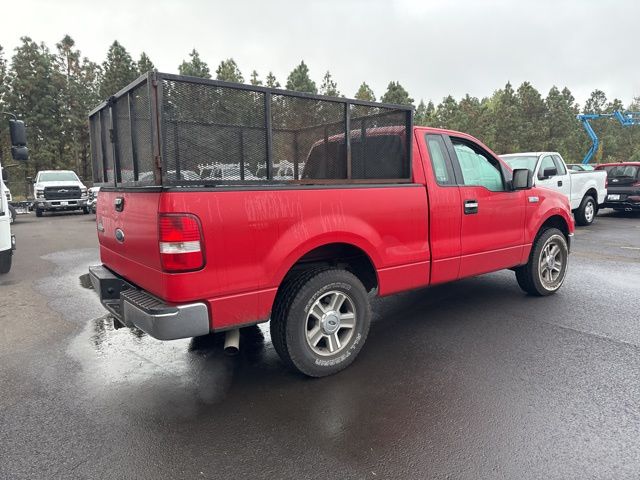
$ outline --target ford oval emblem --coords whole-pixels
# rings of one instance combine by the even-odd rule
[[[124,231],[119,228],[118,227],[115,231],[115,237],[118,242],[123,243],[125,239]]]

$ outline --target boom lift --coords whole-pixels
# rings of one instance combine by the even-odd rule
[[[612,113],[603,113],[599,114],[595,113],[587,114],[580,114],[575,117],[582,122],[584,128],[592,141],[592,145],[582,161],[582,164],[588,164],[596,153],[599,145],[599,139],[590,124],[590,120],[605,118],[613,118],[619,121],[622,126],[627,126],[640,125],[640,112],[628,112],[616,111]]]

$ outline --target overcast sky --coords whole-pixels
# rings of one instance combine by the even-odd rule
[[[361,81],[368,81],[379,99],[390,80],[400,81],[414,98],[439,101],[449,93],[458,98],[467,93],[478,97],[487,96],[510,80],[516,86],[527,79],[545,95],[552,85],[567,86],[581,103],[596,87],[628,104],[634,96],[640,95],[640,70],[638,32],[639,0],[346,0],[307,1],[303,0],[226,1],[172,0],[56,0],[22,0],[1,5],[0,42],[8,57],[25,34],[52,47],[67,33],[73,37],[84,55],[101,63],[112,40],[118,39],[136,59],[145,50],[159,70],[173,73],[194,46],[213,71],[222,58],[235,57],[246,79],[254,67],[262,77],[271,69],[283,85],[290,70],[304,58],[318,86],[325,71],[330,69],[342,93],[352,97]]]

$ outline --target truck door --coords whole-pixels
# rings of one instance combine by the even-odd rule
[[[443,135],[423,132],[418,130],[416,134],[426,176],[427,190],[429,202],[429,233],[431,252],[431,278],[430,283],[435,284],[457,279],[459,274],[461,245],[460,234],[461,225],[460,194],[449,152]]]
[[[536,185],[548,188],[564,194],[570,200],[571,188],[571,180],[563,162],[556,156],[548,154],[544,156],[539,163],[538,171],[537,172]],[[547,178],[544,174],[545,170],[551,168],[556,170],[556,175]]]
[[[449,150],[453,159],[460,191],[461,233],[461,249],[460,278],[511,267],[520,264],[524,240],[525,208],[525,196],[523,191],[510,191],[506,189],[505,168],[493,155],[470,139],[448,136]]]

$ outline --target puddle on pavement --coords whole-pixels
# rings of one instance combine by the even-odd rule
[[[154,339],[141,331],[127,328],[115,329],[111,316],[107,314],[90,286],[87,270],[90,265],[99,263],[96,249],[83,249],[52,253],[43,257],[57,266],[53,272],[35,282],[34,288],[49,299],[48,305],[70,322],[81,325],[81,330],[70,342],[67,352],[79,365],[77,376],[78,393],[101,405],[120,406],[130,411],[147,411],[152,414],[170,411],[173,415],[188,416],[200,406],[213,404],[223,400],[228,392],[235,372],[245,366],[261,370],[272,361],[264,362],[265,336],[269,339],[268,329],[263,325],[241,330],[240,353],[237,357],[226,357],[223,352],[224,333],[166,342]]]
[[[180,416],[189,416],[200,406],[214,404],[224,399],[231,385],[235,370],[239,364],[260,362],[265,343],[263,331],[258,327],[243,329],[241,337],[241,351],[238,357],[228,357],[223,354],[224,333],[167,342],[153,339],[141,331],[127,328],[114,329],[112,318],[108,314],[88,322],[82,332],[74,338],[67,352],[81,365],[81,380],[89,397],[100,397],[104,400],[112,396],[117,397],[117,402],[130,410],[145,410],[151,412],[164,412],[169,410]]]

